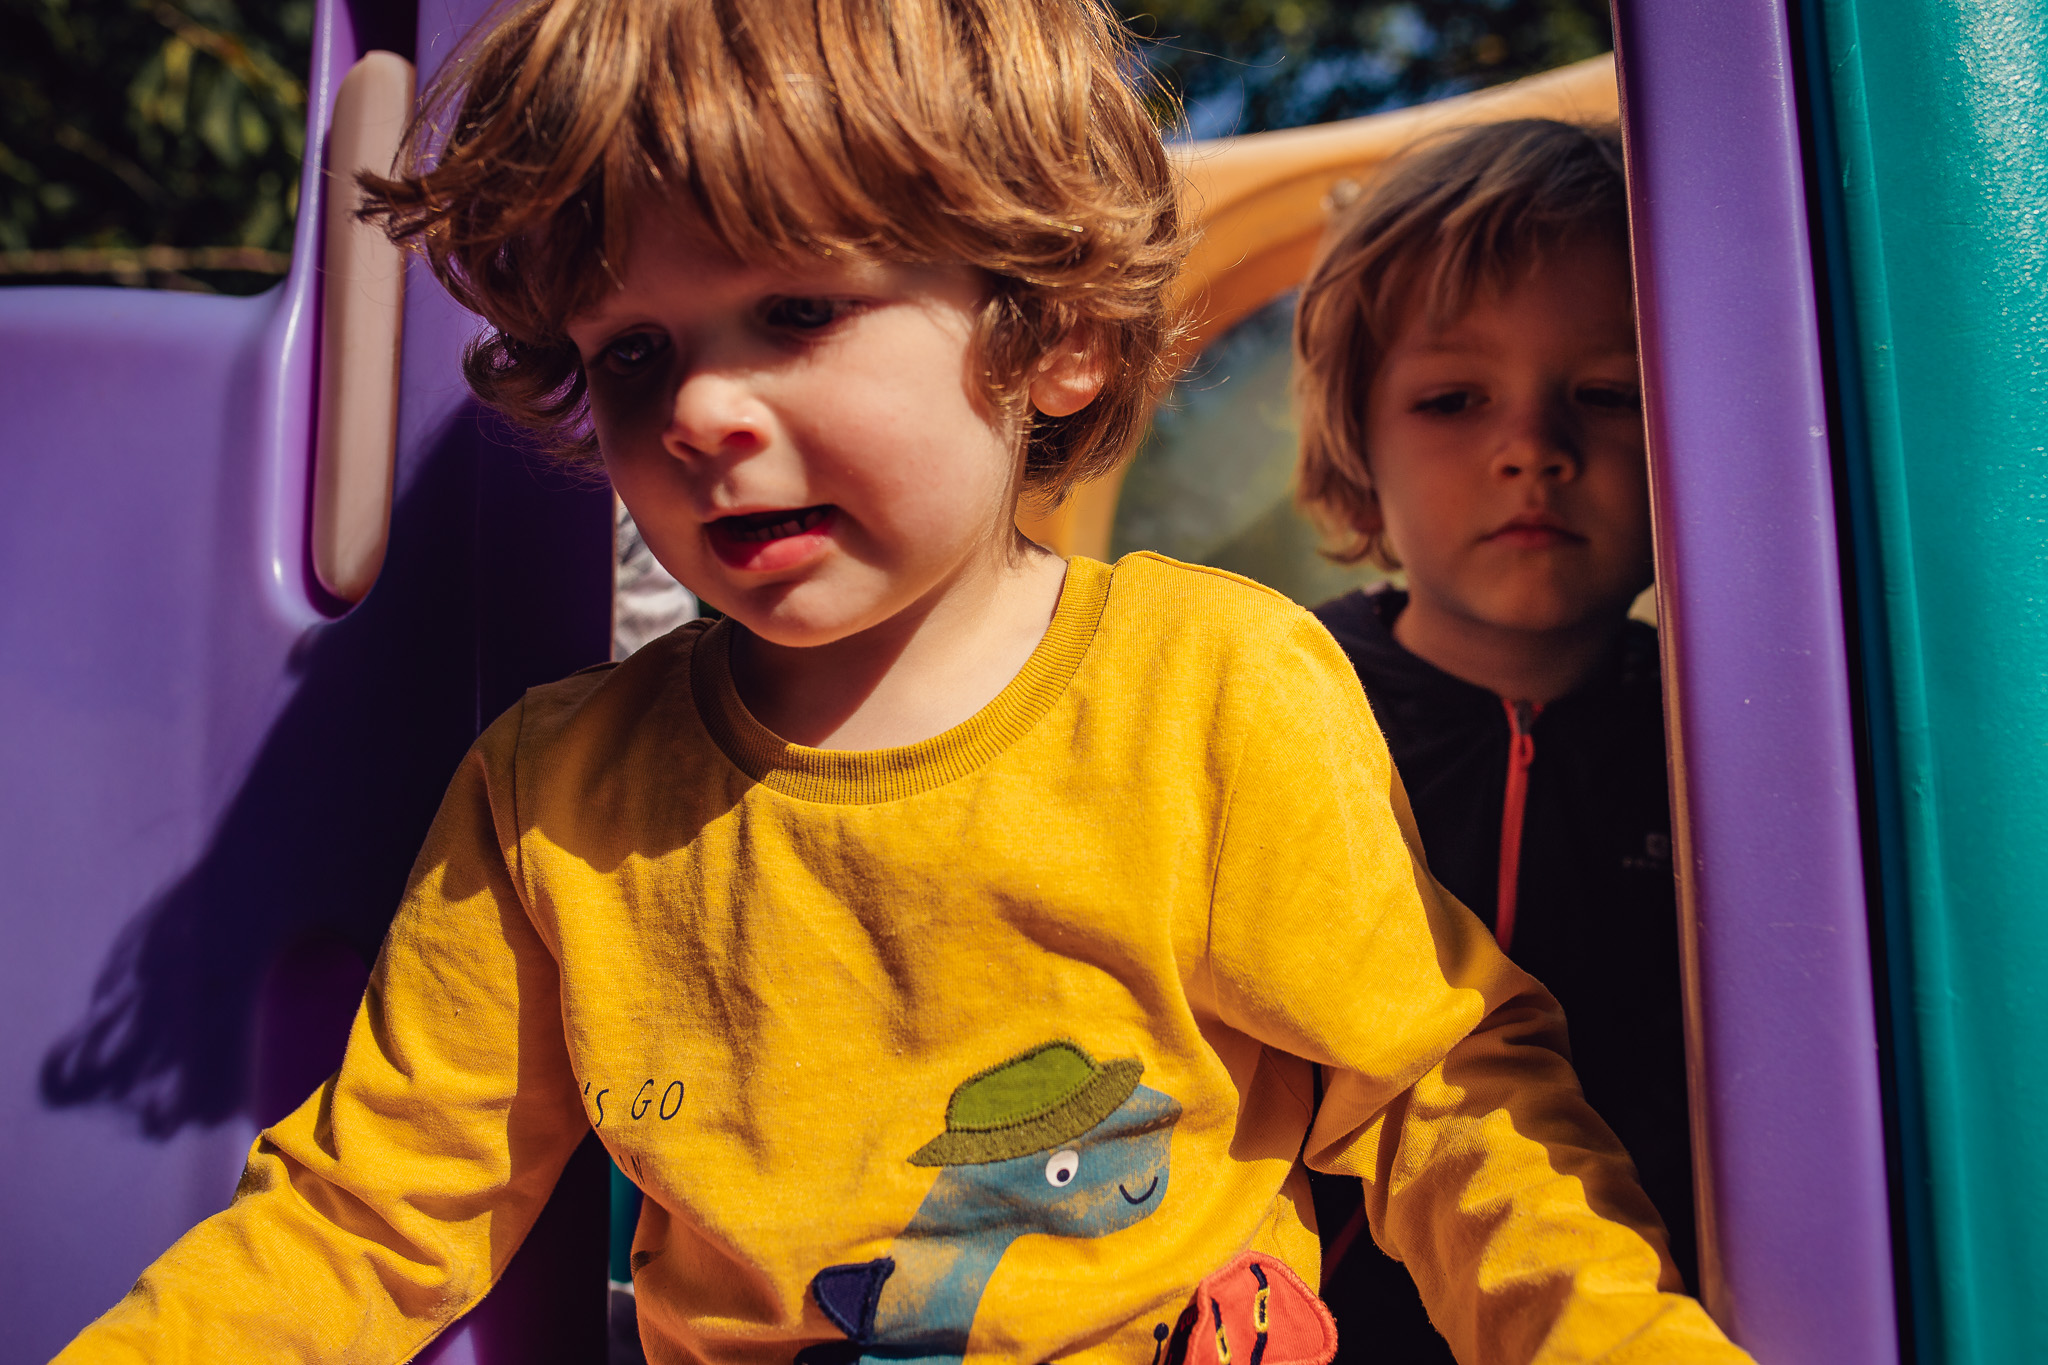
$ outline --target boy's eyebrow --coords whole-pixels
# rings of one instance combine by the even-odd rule
[[[586,330],[593,331],[605,331],[618,324],[633,309],[617,307],[610,297],[564,318],[560,325],[564,333]]]
[[[1459,354],[1477,350],[1495,349],[1479,339],[1456,339],[1437,337],[1425,343],[1403,348],[1409,355],[1436,355]]]
[[[1397,356],[1390,356],[1390,360],[1406,360],[1411,361],[1435,358],[1494,354],[1503,348],[1490,339],[1480,336],[1464,335],[1454,332],[1448,335],[1440,334],[1401,348]]]
[[[1447,336],[1439,336],[1425,342],[1402,348],[1399,358],[1408,359],[1488,353],[1501,349],[1491,340],[1478,336],[1461,336],[1453,333]],[[1617,347],[1592,355],[1595,360],[1619,359],[1625,358],[1634,364],[1638,354],[1635,347]]]

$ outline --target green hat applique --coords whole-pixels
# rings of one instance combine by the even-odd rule
[[[1133,1057],[1100,1064],[1074,1043],[1057,1040],[1034,1047],[967,1080],[954,1091],[947,1108],[945,1132],[910,1155],[910,1165],[933,1167],[987,1164],[1050,1150],[1087,1132],[1116,1110],[1136,1089],[1144,1065]]]

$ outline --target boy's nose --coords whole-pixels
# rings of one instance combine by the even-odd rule
[[[686,373],[674,393],[662,442],[670,455],[680,459],[710,459],[749,454],[767,444],[770,414],[741,376],[707,367]]]
[[[1516,415],[1505,433],[1496,458],[1496,470],[1504,477],[1534,476],[1540,478],[1567,480],[1575,477],[1581,465],[1577,442],[1562,414],[1548,408],[1532,408]]]

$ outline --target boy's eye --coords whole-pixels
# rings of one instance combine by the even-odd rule
[[[626,376],[638,373],[666,347],[666,340],[658,335],[647,333],[633,333],[606,344],[597,357],[598,364],[611,373]]]
[[[1641,410],[1641,392],[1632,386],[1606,385],[1585,385],[1577,391],[1578,401],[1590,407],[1618,411],[1637,412]]]
[[[840,319],[850,308],[845,301],[822,297],[793,296],[774,299],[764,309],[764,321],[773,328],[802,332],[824,329]]]
[[[1470,411],[1477,403],[1476,395],[1467,390],[1454,390],[1421,398],[1414,403],[1413,410],[1419,413],[1448,416],[1457,415]]]

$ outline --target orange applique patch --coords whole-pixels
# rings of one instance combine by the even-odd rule
[[[1335,1322],[1325,1305],[1288,1267],[1271,1257],[1247,1251],[1204,1279],[1180,1317],[1166,1348],[1164,1365],[1325,1365],[1334,1357],[1337,1342]]]

